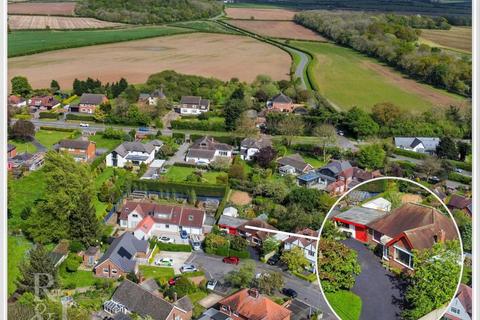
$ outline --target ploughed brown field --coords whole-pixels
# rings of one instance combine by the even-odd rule
[[[75,2],[63,2],[41,3],[31,3],[23,2],[21,3],[9,3],[7,9],[9,14],[21,14],[44,15],[62,15],[69,16],[74,15]]]
[[[98,20],[93,18],[68,17],[50,16],[17,15],[10,15],[8,18],[10,28],[13,30],[36,29],[47,29],[47,27],[51,29],[90,29],[107,28],[119,26],[123,24]]]
[[[249,19],[253,18],[259,20],[293,20],[294,14],[295,16],[295,11],[283,9],[273,9],[251,8],[225,8],[228,17],[235,19]]]
[[[319,34],[313,31],[291,21],[282,21],[238,20],[228,20],[228,23],[240,28],[265,36],[271,37],[302,40],[327,41],[327,40]]]
[[[244,36],[194,33],[190,34],[155,38],[118,43],[61,50],[13,58],[9,59],[9,66],[8,75],[9,79],[17,75],[26,76],[34,88],[45,88],[49,86],[52,79],[57,80],[62,88],[71,88],[74,79],[97,78],[104,82],[118,81],[122,77],[126,78],[130,83],[144,83],[151,74],[171,69],[181,73],[211,77],[228,80],[235,76],[242,81],[252,82],[258,74],[270,75],[275,80],[288,79],[291,62],[290,56],[281,49]]]
[[[433,30],[421,29],[421,37],[427,40],[444,47],[448,48],[457,49],[469,52],[473,51],[472,50],[472,31],[471,27],[453,27],[449,30]]]

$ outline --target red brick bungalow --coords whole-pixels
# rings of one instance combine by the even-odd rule
[[[413,249],[420,250],[431,248],[435,243],[458,239],[458,234],[454,223],[448,216],[443,214],[434,208],[419,204],[407,203],[388,214],[367,224],[369,231],[367,237],[368,242],[377,244],[382,247],[383,258],[391,267],[398,268],[404,271],[409,271],[414,269]]]

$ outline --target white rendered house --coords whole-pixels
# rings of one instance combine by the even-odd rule
[[[144,163],[148,165],[155,159],[155,153],[158,152],[163,144],[163,142],[156,140],[144,144],[140,142],[125,142],[120,145],[113,151],[106,156],[106,166],[113,167],[118,167],[123,168],[128,162],[135,166],[139,166],[140,164]]]

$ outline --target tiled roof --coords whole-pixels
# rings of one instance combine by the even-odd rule
[[[246,148],[253,148],[260,149],[268,146],[272,146],[272,142],[271,139],[265,138],[261,137],[263,138],[254,139],[256,138],[247,138],[243,139],[241,143],[241,147]]]
[[[123,157],[124,157],[130,152],[138,152],[145,153],[149,154],[154,151],[155,147],[151,142],[146,143],[144,144],[140,142],[124,142],[116,148],[115,151],[116,152]]]
[[[238,230],[251,234],[254,236],[258,237],[259,239],[264,240],[272,234],[266,231],[259,231],[251,229],[246,228],[246,226],[251,226],[259,228],[269,229],[273,230],[277,230],[277,229],[266,222],[257,218],[257,219],[250,220],[246,222],[238,227]]]
[[[448,206],[453,208],[460,209],[464,209],[468,207],[468,206],[472,204],[472,199],[457,195],[453,194],[455,195],[452,195],[448,203]]]
[[[280,158],[276,161],[283,166],[288,165],[292,166],[293,167],[297,170],[302,172],[308,169],[309,168],[314,168],[309,165],[309,164],[305,162],[301,155],[297,153],[298,154],[294,154]]]
[[[243,289],[226,298],[218,302],[220,305],[229,307],[232,312],[235,312],[243,318],[241,319],[262,320],[282,320],[290,317],[291,313],[287,308],[277,304],[268,298],[255,292],[251,289]]]
[[[291,98],[282,93],[280,93],[276,95],[270,100],[274,103],[291,103],[293,102]]]
[[[85,150],[88,149],[88,148],[91,143],[90,141],[86,140],[70,140],[64,139],[66,140],[62,140],[59,142],[59,146],[60,148]]]
[[[421,143],[425,146],[425,150],[434,151],[440,141],[440,139],[436,137],[395,137],[394,139],[396,147],[399,148],[407,148],[405,149],[413,148],[420,144]]]
[[[101,94],[83,93],[81,97],[80,98],[80,102],[78,103],[82,104],[99,105],[103,103],[104,99],[106,99],[105,95]]]

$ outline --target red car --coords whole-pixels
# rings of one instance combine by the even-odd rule
[[[227,257],[223,258],[223,262],[229,264],[233,264],[238,265],[240,261],[240,259],[239,258],[234,256],[229,256],[231,257]]]
[[[180,277],[175,277],[170,279],[169,279],[168,283],[170,286],[174,286],[176,283],[176,282],[179,278]]]

